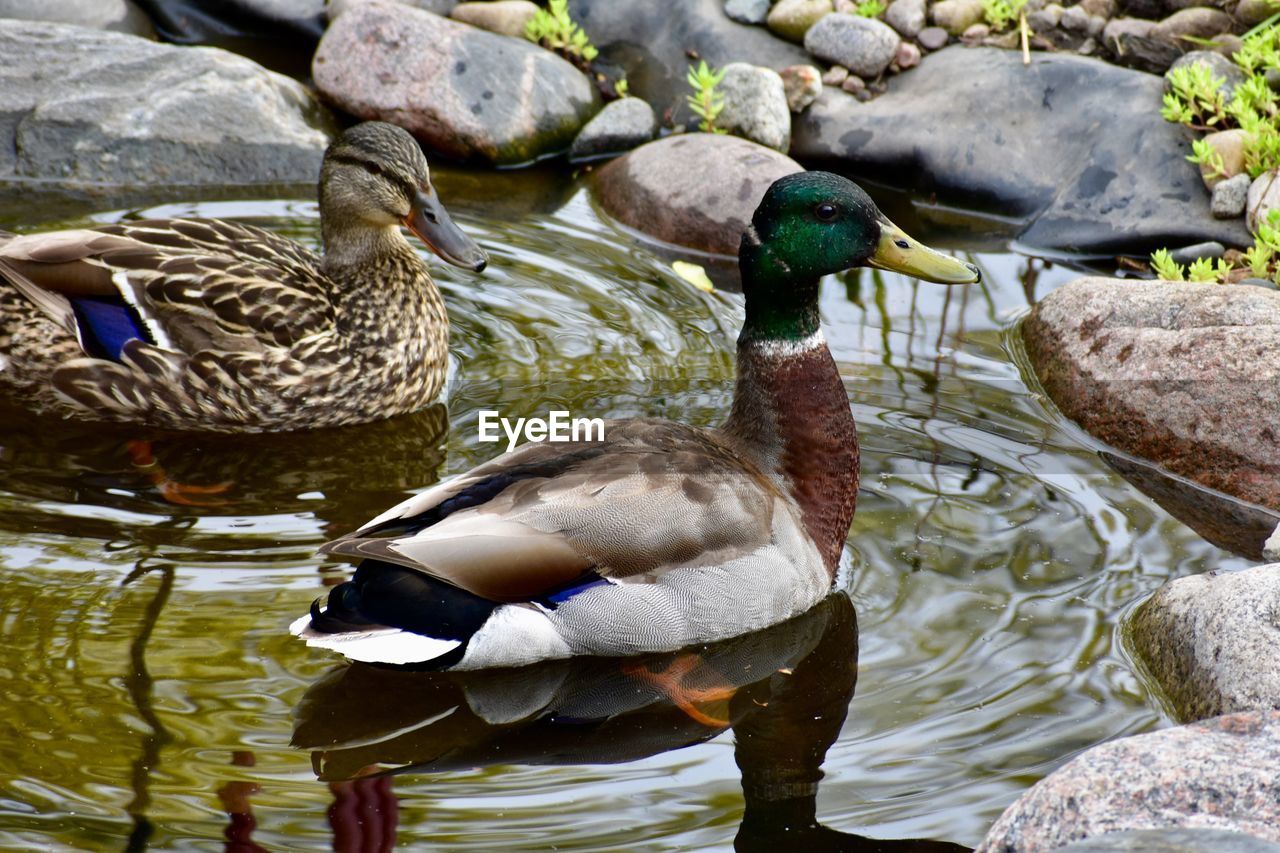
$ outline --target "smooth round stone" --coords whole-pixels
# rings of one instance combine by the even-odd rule
[[[904,38],[915,38],[924,27],[926,22],[926,5],[925,0],[894,0],[887,8],[884,14],[884,20]]]
[[[618,154],[628,151],[653,139],[657,131],[657,120],[653,109],[645,100],[635,97],[626,97],[610,103],[584,126],[572,144],[569,155],[571,160],[580,161]]]
[[[1231,16],[1218,9],[1197,7],[1184,9],[1174,13],[1158,23],[1152,30],[1152,34],[1156,37],[1171,41],[1188,38],[1208,38],[1231,31],[1233,27]]]
[[[97,29],[127,33],[153,39],[155,33],[147,16],[129,0],[0,0],[0,19],[17,19],[69,24]]]
[[[950,34],[943,28],[936,26],[923,28],[916,39],[921,46],[927,50],[934,51],[938,50],[946,46],[950,39]]]
[[[806,32],[822,18],[834,12],[833,0],[779,0],[772,7],[767,16],[766,21],[768,28],[778,35],[793,42],[802,42]]]
[[[1090,25],[1090,17],[1087,11],[1079,5],[1075,5],[1063,9],[1061,16],[1061,25],[1064,30],[1075,32],[1087,32]]]
[[[942,0],[931,7],[930,14],[934,24],[942,28],[952,35],[958,36],[971,26],[984,20],[985,14],[980,0]]]
[[[625,225],[662,242],[727,256],[736,256],[741,237],[765,191],[777,178],[803,170],[798,163],[777,151],[734,136],[690,132],[651,142],[613,161],[595,173],[591,188],[604,211]]]
[[[891,27],[881,21],[848,14],[833,14],[823,18],[806,33],[804,43],[806,50],[820,59],[847,67],[850,71],[860,76],[873,78],[882,74],[895,57],[901,38]]]
[[[723,107],[716,124],[731,133],[783,152],[789,148],[791,129],[791,112],[781,76],[774,70],[744,63],[731,63],[723,67],[724,77],[716,89],[723,99]]]
[[[450,18],[491,32],[523,39],[526,26],[539,10],[538,6],[529,0],[486,0],[486,2],[463,2],[454,7],[450,14]]]
[[[905,70],[916,67],[920,62],[922,58],[920,48],[913,43],[904,41],[899,46],[894,62],[900,70]]]
[[[1224,256],[1226,249],[1224,245],[1215,241],[1206,241],[1171,250],[1170,255],[1173,261],[1180,264],[1189,264],[1199,259],[1217,259]]]

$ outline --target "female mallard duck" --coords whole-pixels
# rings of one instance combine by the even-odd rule
[[[852,182],[828,173],[808,172],[786,176],[770,186],[740,244],[745,319],[738,343],[738,378],[731,414],[722,428],[706,430],[656,419],[608,421],[601,442],[530,443],[407,500],[350,535],[325,545],[322,552],[364,558],[352,580],[337,586],[291,628],[311,645],[333,649],[354,660],[463,669],[516,665],[572,655],[627,655],[720,640],[780,622],[815,605],[830,589],[855,508],[859,476],[858,442],[846,391],[819,328],[819,277],[862,264],[895,270],[945,284],[979,281],[977,268],[913,242]]]
[[[346,425],[418,410],[438,394],[447,371],[448,326],[444,305],[424,262],[398,230],[403,223],[447,262],[480,272],[487,255],[453,223],[436,196],[422,151],[406,131],[386,123],[368,122],[347,130],[326,150],[318,189],[324,256],[255,226],[211,219],[150,220],[24,236],[0,235],[0,392],[20,397],[34,410],[85,419],[127,422],[172,429],[253,432]]]

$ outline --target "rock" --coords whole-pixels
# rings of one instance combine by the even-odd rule
[[[1280,562],[1233,572],[1212,572],[1169,580],[1132,614],[1128,630],[1134,646],[1181,720],[1196,720],[1243,711],[1280,709],[1280,576]]]
[[[538,6],[530,0],[486,0],[486,2],[462,2],[455,6],[449,14],[452,19],[499,34],[523,39],[526,26],[539,10]]]
[[[743,23],[756,25],[765,24],[770,8],[770,0],[725,0],[724,7],[725,14],[733,20]]]
[[[893,63],[901,70],[906,70],[918,66],[922,58],[920,50],[914,43],[904,41],[899,46]]]
[[[1217,165],[1217,173],[1208,163],[1200,166],[1201,174],[1206,186],[1211,189],[1223,180],[1240,175],[1245,169],[1245,148],[1250,136],[1246,131],[1239,129],[1233,129],[1208,133],[1202,140],[1222,159]]]
[[[1278,524],[1264,543],[1263,548],[1263,554],[1264,558],[1272,561],[1280,561],[1280,524]],[[1266,282],[1274,286],[1274,282]]]
[[[1246,201],[1246,222],[1250,231],[1256,233],[1261,223],[1269,222],[1269,214],[1280,207],[1280,183],[1277,179],[1277,172],[1271,171],[1260,175],[1251,182]]]
[[[1135,18],[1119,18],[1109,21],[1103,31],[1103,46],[1113,62],[1124,67],[1162,74],[1183,54],[1182,44],[1155,35],[1156,22]]]
[[[926,20],[926,5],[925,0],[894,0],[888,6],[883,16],[884,20],[904,38],[915,38],[925,26]]]
[[[991,34],[991,29],[986,23],[976,23],[966,28],[961,35],[961,40],[967,45],[976,45],[980,43]]]
[[[1041,9],[1027,14],[1028,25],[1035,33],[1045,33],[1058,27],[1062,20],[1063,8],[1055,3],[1050,3]]]
[[[1213,51],[1230,59],[1243,48],[1243,40],[1241,37],[1231,33],[1225,33],[1214,37],[1211,41],[1211,47]]]
[[[846,77],[841,85],[842,90],[851,94],[858,95],[865,93],[867,88],[866,82],[858,75],[846,75]]]
[[[1280,509],[1280,447],[1275,432],[1280,413],[1280,366],[1266,355],[1280,347],[1280,293],[1247,286],[1083,278],[1050,293],[1033,308],[1022,329],[1028,355],[1045,390],[1063,413],[1103,442],[1153,462],[1178,475],[1270,510]]]
[[[1275,6],[1268,0],[1240,0],[1234,10],[1233,14],[1236,20],[1248,27],[1253,26],[1260,23],[1273,14],[1276,10]]]
[[[1094,43],[1094,49],[1096,49],[1096,39],[1101,37],[1107,23],[1106,19],[1100,16],[1090,16],[1088,20],[1087,32],[1090,38]]]
[[[1079,6],[1087,13],[1092,16],[1099,17],[1108,20],[1115,16],[1117,7],[1116,0],[1080,0]]]
[[[934,23],[945,30],[951,35],[958,36],[971,26],[984,20],[984,11],[980,0],[941,0],[931,6],[930,15]]]
[[[801,112],[813,103],[821,93],[823,84],[823,76],[819,69],[811,65],[793,65],[782,69],[779,73],[782,79],[788,105],[791,112]]]
[[[351,8],[335,20],[321,42],[313,60],[313,77],[320,92],[347,112],[360,118],[390,120],[404,127],[429,147],[452,158],[512,166],[567,149],[584,123],[599,108],[594,86],[583,74],[559,56],[525,41],[497,35],[416,9],[382,2],[366,2]]]
[[[986,205],[991,212],[1029,222],[1017,239],[1029,245],[1099,255],[1120,253],[1125,246],[1181,245],[1211,239],[1236,247],[1253,242],[1240,223],[1214,219],[1209,213],[1209,197],[1196,167],[1184,159],[1191,152],[1182,127],[1163,121],[1154,107],[1162,99],[1161,79],[1091,59],[1059,54],[1035,54],[1030,65],[1023,67],[1020,54],[993,49],[952,47],[936,53],[910,73],[891,78],[887,93],[862,106],[826,92],[804,113],[793,119],[791,154],[803,162],[834,162],[851,175],[869,177],[970,207]],[[1107,133],[1083,133],[1080,127],[1107,128]]]
[[[1157,850],[1167,853],[1267,853],[1278,853],[1280,847],[1252,836],[1239,833],[1214,829],[1150,829],[1106,833],[1057,849],[1055,853],[1141,853]]]
[[[1274,771],[1280,762],[1280,711],[1233,714],[1198,723],[1122,738],[1091,748],[1033,786],[1002,814],[975,852],[1047,850],[1118,831],[1137,829],[1212,828],[1280,842],[1280,775]]]
[[[1082,6],[1076,5],[1064,9],[1061,16],[1061,25],[1063,29],[1079,33],[1087,32],[1090,25],[1090,15]]]
[[[622,223],[661,241],[711,253],[736,256],[740,238],[765,190],[779,177],[802,170],[798,163],[775,151],[737,137],[693,132],[653,141],[607,164],[595,173],[592,188],[603,209]]]
[[[807,31],[822,18],[835,11],[832,0],[778,0],[769,11],[766,21],[768,28],[782,37],[795,42],[802,42]]]
[[[901,39],[893,29],[879,20],[844,14],[833,14],[823,18],[808,31],[804,40],[805,49],[820,59],[847,67],[853,73],[866,78],[879,77],[894,59]],[[945,2],[957,2],[960,0],[945,0]]]
[[[833,86],[841,86],[849,76],[849,70],[839,65],[835,65],[830,68],[822,75],[822,81],[824,85]]]
[[[1223,92],[1225,98],[1229,102],[1233,96],[1237,86],[1244,83],[1247,79],[1242,69],[1229,59],[1214,51],[1206,50],[1197,50],[1186,53],[1174,62],[1166,73],[1166,91],[1170,91],[1171,87],[1168,83],[1168,75],[1176,69],[1193,64],[1207,65],[1213,77],[1223,80],[1218,89]]]
[[[723,67],[724,77],[716,90],[723,96],[723,109],[716,124],[729,132],[774,149],[785,152],[789,148],[791,115],[782,78],[773,70],[744,63],[732,63]]]
[[[1215,260],[1224,256],[1226,251],[1225,246],[1215,241],[1208,241],[1174,249],[1170,251],[1170,257],[1175,263],[1186,265],[1200,259],[1210,259]]]
[[[933,26],[924,28],[919,34],[917,38],[918,42],[924,49],[932,51],[938,50],[947,45],[950,39],[950,34],[943,27]]]
[[[165,40],[185,44],[223,43],[229,39],[273,42],[276,50],[296,49],[299,45],[310,49],[323,33],[327,19],[324,0],[161,0],[146,0],[141,5],[146,9],[156,30]]]
[[[36,179],[71,184],[147,185],[170,184],[194,185],[315,181],[332,120],[299,83],[268,71],[246,59],[218,49],[173,47],[119,33],[55,24],[0,19],[0,135],[0,178]]]
[[[626,97],[610,103],[584,126],[572,144],[569,154],[571,161],[582,161],[621,153],[628,151],[653,139],[657,132],[657,120],[652,108],[640,98]]]
[[[1224,219],[1240,217],[1245,213],[1248,191],[1252,182],[1247,174],[1239,174],[1222,181],[1213,188],[1211,199],[1211,212],[1214,217]]]
[[[70,24],[85,27],[126,33],[152,39],[155,34],[147,16],[129,0],[42,0],[38,3],[33,3],[29,0],[0,0],[0,19],[18,19]]]
[[[1218,9],[1202,7],[1195,7],[1179,10],[1161,21],[1153,28],[1152,35],[1169,41],[1188,38],[1209,38],[1232,30],[1232,21],[1229,15]]]

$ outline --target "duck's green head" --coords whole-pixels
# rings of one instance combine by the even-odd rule
[[[827,172],[802,172],[782,177],[771,185],[753,215],[752,224],[743,236],[739,253],[747,315],[743,334],[755,338],[798,339],[818,331],[818,280],[825,275],[860,266],[873,266],[941,284],[965,284],[981,280],[977,267],[936,251],[909,237],[886,217],[864,191],[847,179]]]

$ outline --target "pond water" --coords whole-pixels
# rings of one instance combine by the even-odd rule
[[[787,819],[778,796],[834,832],[881,838],[928,838],[973,845],[1016,795],[1083,748],[1169,723],[1121,647],[1124,614],[1167,578],[1244,563],[1205,542],[1117,476],[1097,455],[1098,448],[1030,386],[1015,328],[1029,301],[1077,273],[1008,252],[1003,226],[886,198],[889,214],[921,238],[966,254],[986,272],[983,285],[953,290],[863,270],[823,282],[823,323],[862,433],[863,488],[847,547],[846,593],[803,619],[738,643],[652,661],[588,661],[468,678],[351,669],[287,636],[285,626],[350,568],[315,556],[316,547],[415,490],[497,454],[499,445],[477,443],[477,410],[524,416],[558,408],[589,416],[659,415],[710,426],[727,414],[741,297],[725,288],[703,293],[673,273],[669,256],[608,225],[578,182],[537,172],[440,175],[441,197],[493,256],[482,277],[433,264],[451,313],[456,371],[447,408],[343,431],[280,437],[199,438],[35,421],[9,408],[0,413],[0,636],[0,847],[216,848],[229,838],[276,848],[382,849],[391,842],[448,849],[717,849],[768,842]],[[319,240],[315,207],[304,188],[277,200],[184,202],[66,217],[66,208],[0,211],[0,227],[24,231],[175,213],[250,218],[314,246]],[[164,478],[218,489],[190,507],[165,500],[157,485]],[[159,467],[138,468],[127,446],[150,437]],[[665,698],[658,682],[684,673],[683,709]]]

